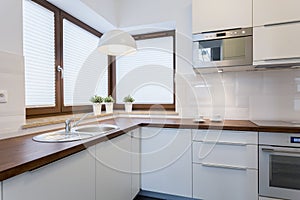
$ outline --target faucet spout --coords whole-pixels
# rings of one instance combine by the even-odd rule
[[[73,118],[73,117],[69,119],[68,118],[65,122],[65,130],[66,134],[70,134],[71,133],[71,129],[75,127],[81,122],[88,116],[93,114],[93,112],[89,113],[88,113],[84,115],[72,125],[71,122]]]

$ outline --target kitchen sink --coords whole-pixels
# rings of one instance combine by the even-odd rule
[[[115,125],[107,124],[102,124],[98,125],[88,125],[80,127],[77,127],[71,130],[75,133],[80,133],[78,134],[87,133],[91,133],[95,135],[104,134],[105,134],[114,130],[118,129],[119,128]]]
[[[41,134],[33,137],[33,140],[39,142],[57,143],[58,142],[69,142],[81,140],[88,139],[92,137],[109,134],[111,132],[118,129],[118,127],[114,125],[108,124],[101,124],[99,125],[89,125],[78,127],[72,128],[71,132],[68,132],[68,133],[64,130],[53,132]]]

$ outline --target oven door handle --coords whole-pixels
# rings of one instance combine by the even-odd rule
[[[269,152],[273,153],[271,152],[278,153],[283,153],[296,154],[300,154],[300,151],[296,151],[282,150],[278,150],[270,148],[262,148],[263,153],[264,152],[268,152],[271,153]]]

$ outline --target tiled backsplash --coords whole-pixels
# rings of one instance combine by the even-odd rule
[[[8,103],[0,103],[0,130],[1,134],[17,131],[24,122],[25,118],[25,100],[24,77],[24,71],[23,56],[18,55],[10,53],[0,51],[0,90],[7,90],[8,94]]]
[[[219,74],[208,74],[186,75],[186,79],[190,80],[191,85],[193,88],[189,94],[189,99],[195,99],[196,101],[190,103],[191,109],[195,113],[189,113],[190,115],[203,114],[206,116],[210,116],[214,114],[221,114],[227,119],[253,119],[276,120],[300,121],[300,70],[292,69],[287,70],[259,71],[230,72]]]

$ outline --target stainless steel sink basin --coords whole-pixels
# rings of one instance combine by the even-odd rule
[[[33,137],[33,140],[39,142],[46,142],[50,143],[61,142],[69,142],[87,139],[96,136],[105,135],[117,129],[118,129],[118,127],[114,125],[108,124],[101,124],[99,125],[89,125],[80,127],[76,127],[72,129],[70,133],[66,133],[65,130],[47,133],[38,135]]]
[[[33,137],[33,140],[39,142],[47,142],[51,143],[56,142],[69,142],[81,140],[90,138],[94,136],[94,135],[90,133],[85,133],[77,134],[70,132],[72,133],[67,133],[63,130],[61,131],[59,131],[42,134]]]
[[[72,131],[75,133],[80,133],[78,134],[87,133],[91,133],[95,135],[104,134],[108,133],[114,130],[118,129],[118,127],[114,125],[108,124],[102,124],[98,125],[90,125],[79,127],[74,128]]]

